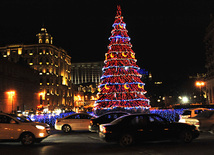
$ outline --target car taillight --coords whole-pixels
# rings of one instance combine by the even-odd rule
[[[102,132],[105,133],[107,133],[106,127],[103,127],[103,128]]]
[[[199,121],[198,123],[197,121],[195,125],[200,125]]]
[[[93,121],[91,119],[90,121],[90,125],[93,125]]]
[[[100,128],[100,132],[106,133],[106,127],[105,127],[102,125],[100,125],[99,128]]]

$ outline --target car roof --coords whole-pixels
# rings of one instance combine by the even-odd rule
[[[186,109],[183,111],[188,111],[189,110],[189,111],[202,109],[211,110],[207,108],[190,108],[190,109]]]
[[[62,118],[66,118],[70,116],[81,114],[91,116],[90,114],[81,112],[82,113],[74,113],[70,115],[64,117]]]
[[[113,112],[108,112],[101,115],[99,117],[110,114],[115,114],[119,113],[130,114],[130,113],[123,111],[111,111]]]
[[[126,115],[127,117],[130,116],[130,117],[135,116],[158,116],[163,117],[157,114],[146,114],[140,113],[136,113],[134,114]]]
[[[0,114],[3,115],[11,116],[11,117],[15,116],[15,114],[11,114],[2,112]]]

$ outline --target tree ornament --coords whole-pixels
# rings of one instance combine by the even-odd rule
[[[107,90],[111,89],[110,88],[106,86],[108,85],[106,83],[105,88]]]
[[[129,87],[126,83],[124,86],[125,89],[129,89]]]
[[[126,57],[128,56],[124,53],[126,52],[122,52],[122,56],[125,57]]]

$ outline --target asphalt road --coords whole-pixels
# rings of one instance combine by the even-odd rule
[[[155,142],[146,142],[139,144],[126,148],[121,147],[116,143],[107,143],[99,139],[98,135],[97,133],[83,132],[74,132],[67,134],[60,131],[53,131],[51,136],[42,141],[41,143],[26,147],[21,145],[21,143],[0,143],[0,155],[77,155],[81,154],[92,155],[214,155],[214,135],[207,133],[202,133],[199,138],[195,140],[189,144],[185,144],[167,141]]]

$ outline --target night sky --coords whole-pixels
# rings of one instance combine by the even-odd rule
[[[72,58],[72,62],[103,61],[109,42],[108,38],[111,34],[112,26],[116,12],[116,4],[121,4],[122,10],[122,14],[127,25],[128,34],[130,37],[139,67],[150,71],[157,80],[165,80],[182,79],[197,73],[206,72],[205,67],[205,47],[203,41],[206,29],[210,21],[210,13],[214,12],[214,0],[120,0],[66,0],[0,0],[0,13],[1,17],[0,28],[0,46],[19,43],[28,44],[37,43],[36,35],[44,24],[48,31],[54,38],[53,42],[56,46],[64,48]]]

